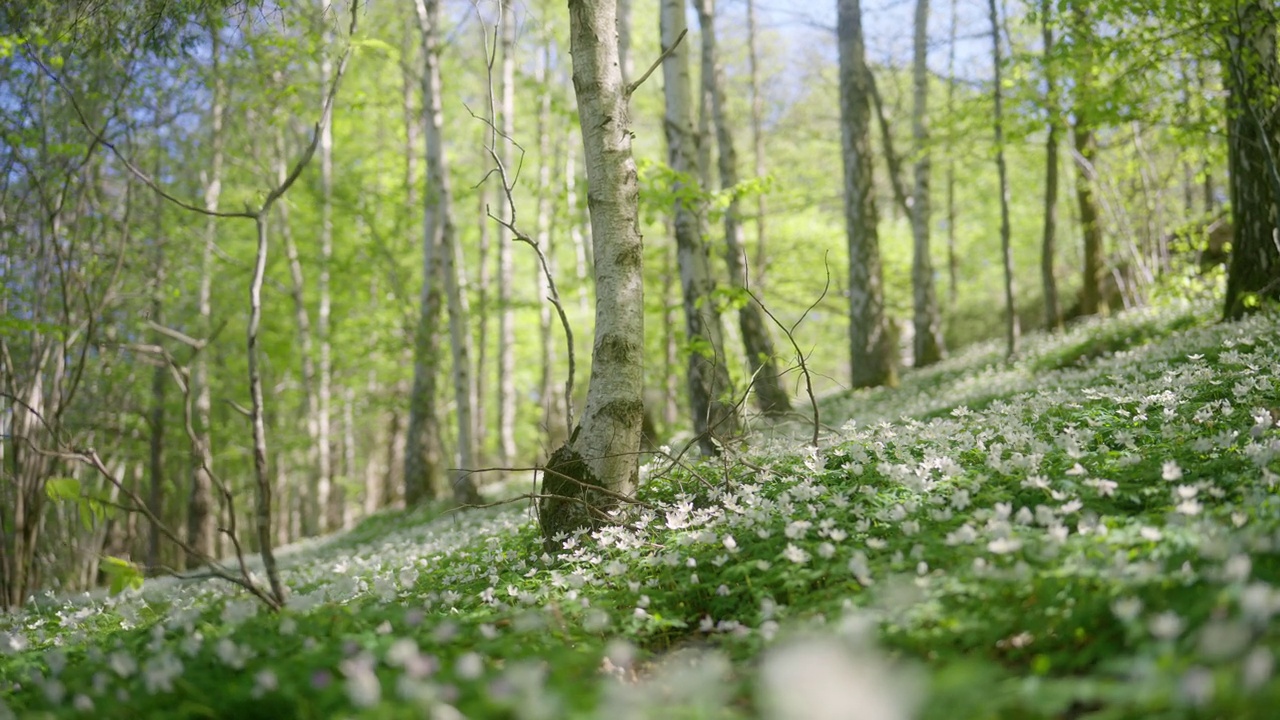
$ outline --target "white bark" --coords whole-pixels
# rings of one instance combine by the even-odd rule
[[[471,409],[470,356],[470,331],[466,324],[465,283],[459,279],[459,256],[451,205],[451,188],[443,137],[440,65],[438,48],[439,0],[415,0],[422,40],[424,68],[423,83],[424,136],[426,149],[427,187],[424,216],[424,230],[435,238],[426,244],[438,246],[447,302],[452,354],[458,440],[456,454],[457,470],[451,480],[452,493],[457,501],[467,503],[475,501],[478,497],[467,470],[474,467]]]
[[[323,516],[322,530],[332,530],[341,526],[341,509],[343,502],[340,489],[334,483],[331,428],[332,410],[332,356],[330,340],[331,313],[330,270],[333,248],[333,222],[332,218],[333,168],[332,104],[325,103],[323,107],[328,116],[321,119],[321,133],[319,142],[322,203],[321,214],[320,261],[317,286],[319,296],[316,331],[319,349],[317,405],[314,409],[317,414],[317,446],[318,470],[317,500]],[[326,52],[331,42],[331,33],[325,32],[321,45],[320,79],[322,88],[328,88],[332,72],[332,63]]]
[[[498,278],[499,328],[499,434],[502,466],[512,466],[516,454],[515,435],[516,398],[515,377],[515,321],[512,300],[514,277],[511,235],[505,227],[500,227],[497,236],[499,274]],[[514,138],[514,112],[515,22],[513,2],[504,0],[500,19],[501,51],[501,101],[500,109],[501,125],[506,138]],[[501,145],[502,162],[506,168],[513,168],[514,160],[513,146],[511,140],[503,139]],[[501,202],[501,216],[509,223],[511,210],[508,203]]]
[[[616,3],[600,0],[576,0],[570,4],[571,54],[588,180],[597,291],[595,334],[589,390],[582,418],[566,448],[590,475],[579,479],[625,495],[634,492],[638,478],[638,462],[643,414],[644,315],[642,263],[643,251],[638,225],[638,177],[631,149],[628,102],[619,67],[616,37]],[[544,499],[539,506],[544,535],[549,539],[582,526],[587,520],[569,503]],[[564,491],[581,493],[581,486],[561,482]]]

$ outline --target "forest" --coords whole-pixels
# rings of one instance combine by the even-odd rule
[[[1280,589],[1280,8],[1264,0],[319,0],[30,0],[0,7],[0,717],[985,718],[1266,717],[1279,701]]]

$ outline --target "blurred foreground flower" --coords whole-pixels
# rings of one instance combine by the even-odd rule
[[[903,672],[869,650],[854,651],[842,643],[828,639],[793,642],[771,651],[763,661],[760,684],[762,716],[771,720],[906,720],[913,717],[920,702],[922,690],[911,672]]]

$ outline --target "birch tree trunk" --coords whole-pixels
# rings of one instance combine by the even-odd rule
[[[489,304],[492,281],[490,258],[493,222],[488,216],[490,198],[496,196],[498,208],[505,204],[501,188],[494,188],[492,196],[489,186],[485,184],[477,194],[476,222],[479,228],[479,238],[477,258],[476,319],[476,355],[474,423],[476,433],[478,457],[483,458],[488,453],[483,439],[487,426],[487,403],[489,395],[488,378]],[[480,162],[486,166],[490,160],[486,153]]]
[[[754,156],[754,172],[757,178],[764,178],[766,174],[765,149],[763,125],[764,104],[760,68],[759,34],[755,0],[746,0],[747,12],[751,106],[751,127]],[[752,283],[759,292],[763,292],[768,261],[766,251],[766,236],[767,201],[765,192],[756,194],[756,256]]]
[[[451,490],[454,500],[460,503],[474,503],[479,498],[468,471],[474,467],[471,409],[470,356],[470,331],[466,323],[465,284],[459,278],[459,254],[452,214],[450,181],[443,137],[439,48],[439,0],[415,0],[421,36],[424,69],[422,78],[427,186],[424,205],[424,230],[430,235],[427,244],[438,248],[447,303],[452,355],[457,427],[456,471],[451,479]],[[406,484],[406,501],[410,502]],[[415,441],[411,431],[410,444]]]
[[[291,225],[287,203],[278,203],[280,230],[290,274],[290,294],[292,298],[299,345],[301,371],[303,415],[309,443],[306,449],[307,481],[298,488],[301,497],[299,504],[301,533],[308,538],[323,531],[322,521],[323,506],[319,500],[319,439],[318,388],[313,338],[310,317],[305,301],[305,279]],[[279,182],[284,182],[288,171],[283,135],[277,132],[277,177]]]
[[[841,126],[844,171],[845,213],[849,252],[848,287],[850,306],[851,380],[854,388],[896,384],[896,371],[893,360],[894,350],[884,316],[882,268],[879,253],[870,138],[870,79],[865,56],[860,0],[838,0],[837,8]]]
[[[514,310],[512,304],[514,273],[512,258],[512,242],[509,231],[503,226],[497,230],[499,329],[499,368],[498,377],[500,460],[503,467],[513,465],[516,452],[515,435],[516,398],[515,377],[515,343]],[[502,4],[500,26],[502,59],[501,66],[501,103],[499,112],[504,138],[513,138],[515,130],[514,104],[515,78],[515,18],[514,3],[504,0]],[[502,160],[505,167],[512,168],[514,163],[513,147],[511,140],[503,139],[501,143]],[[499,202],[501,216],[509,222],[511,210],[507,202]]]
[[[574,247],[575,263],[575,273],[578,285],[577,292],[579,311],[584,322],[590,315],[589,287],[590,283],[590,269],[585,245],[586,243],[578,218],[576,153],[571,132],[565,152],[565,167],[564,172],[566,196],[566,210],[570,225],[570,240]]]
[[[738,184],[737,155],[727,114],[723,70],[717,61],[717,42],[715,28],[715,0],[697,0],[696,4],[701,32],[701,66],[704,95],[709,97],[715,130],[721,188],[733,188]],[[773,344],[760,306],[753,301],[747,301],[739,309],[739,326],[754,381],[754,389],[758,406],[765,414],[782,415],[791,412],[791,405],[778,371]],[[724,212],[725,256],[731,287],[740,288],[749,286],[746,270],[750,265],[745,255],[740,203],[735,194]],[[711,138],[704,137],[702,141],[710,145]]]
[[[546,498],[539,500],[539,518],[548,549],[556,549],[567,534],[596,524],[603,518],[590,508],[608,507],[612,501],[586,488],[595,485],[624,496],[634,492],[638,479],[638,458],[643,417],[644,342],[643,249],[638,224],[639,189],[636,166],[632,157],[627,93],[621,78],[616,37],[616,3],[605,0],[571,0],[569,7],[573,85],[577,98],[587,171],[595,264],[596,318],[590,382],[584,412],[568,443],[551,454],[543,480],[543,492],[583,500],[578,502]]]
[[[947,235],[948,295],[950,303],[954,306],[958,299],[958,257],[956,251],[957,228],[956,230],[957,215],[955,201],[955,153],[954,144],[950,139],[949,133],[946,187],[947,219]],[[955,117],[955,94],[957,82],[955,71],[958,19],[957,5],[959,0],[951,0],[949,32],[946,108],[947,117]]]
[[[1057,207],[1059,172],[1058,149],[1061,121],[1058,88],[1053,56],[1054,44],[1054,35],[1051,22],[1053,9],[1052,0],[1042,0],[1040,11],[1041,15],[1046,91],[1046,106],[1048,110],[1048,129],[1046,139],[1046,172],[1041,259],[1041,274],[1044,296],[1046,328],[1055,331],[1061,329],[1062,321],[1059,305],[1055,271]]]
[[[913,256],[912,274],[913,278],[914,363],[916,367],[926,367],[942,359],[944,349],[940,313],[937,302],[930,248],[931,200],[931,151],[927,120],[929,75],[927,63],[929,0],[917,0],[914,22],[913,58],[913,136],[915,143],[914,187],[912,208]]]
[[[441,456],[436,446],[440,432],[437,399],[439,340],[439,320],[442,301],[441,276],[441,213],[443,189],[439,183],[439,167],[432,164],[432,155],[440,151],[439,131],[441,120],[437,95],[440,85],[434,17],[429,13],[437,7],[433,1],[428,8],[428,0],[414,0],[419,23],[422,70],[420,79],[423,102],[421,120],[426,149],[425,189],[423,199],[423,283],[420,296],[420,310],[414,341],[414,373],[406,443],[404,481],[406,506],[412,506],[443,495]]]
[[[548,82],[548,69],[551,57],[552,39],[546,37],[535,68],[535,80],[540,92],[538,123],[538,145],[536,238],[540,249],[547,261],[547,273],[554,277],[558,271],[554,241],[554,226],[551,190],[552,159],[560,154],[553,153],[550,139],[552,102],[551,88]],[[534,263],[535,280],[539,289],[539,335],[541,376],[539,387],[539,394],[542,407],[542,423],[546,437],[546,448],[557,448],[568,440],[566,424],[567,410],[563,393],[556,388],[558,365],[553,310],[550,300],[552,289],[541,267]]]
[[[715,282],[710,272],[708,251],[703,242],[695,197],[697,187],[691,187],[686,179],[699,176],[698,141],[693,129],[687,45],[682,43],[662,60],[665,103],[664,129],[668,147],[668,164],[676,178],[671,189],[674,196],[674,225],[683,300],[688,351],[687,383],[694,429],[703,453],[709,455],[719,453],[717,438],[730,436],[736,431],[738,421],[732,399],[719,314],[715,304]],[[671,48],[686,30],[684,3],[679,0],[663,0],[660,11],[661,38],[664,48]]]
[[[632,42],[632,5],[631,0],[617,0],[617,20],[619,55],[619,59],[622,81],[626,83],[630,82],[634,75],[633,66],[633,59],[631,50]]]
[[[1019,337],[1019,321],[1015,305],[1015,294],[1011,244],[1011,229],[1009,211],[1009,192],[1004,147],[1002,74],[1002,61],[1000,43],[1001,28],[996,0],[988,0],[988,5],[992,32],[994,76],[993,90],[994,98],[994,129],[996,152],[996,162],[999,180],[1001,223],[1001,250],[1005,279],[1006,331],[1006,354],[1011,357],[1017,353]]]
[[[318,504],[323,515],[322,530],[329,531],[341,527],[343,499],[341,490],[334,482],[332,450],[333,442],[331,427],[332,413],[332,356],[330,338],[331,315],[330,270],[333,248],[333,160],[332,105],[324,105],[328,117],[322,118],[319,144],[322,202],[321,211],[320,263],[317,286],[319,298],[317,314],[316,337],[319,347],[317,404],[314,409],[317,414],[318,485],[316,489]],[[326,31],[323,35],[321,45],[320,79],[322,91],[328,88],[332,72],[332,64],[327,52],[331,42],[331,34]]]
[[[200,556],[213,557],[216,543],[216,520],[213,495],[212,479],[206,469],[212,467],[210,440],[211,398],[206,357],[202,351],[193,359],[192,390],[195,394],[193,425],[197,441],[192,449],[191,486],[187,510],[187,543]],[[218,210],[221,188],[224,145],[223,106],[225,92],[221,72],[221,52],[220,31],[216,24],[211,33],[210,58],[211,66],[210,163],[204,182],[204,207],[212,213]],[[211,303],[213,272],[213,252],[216,240],[217,224],[215,217],[207,216],[204,223],[197,306],[200,332],[207,339],[211,332]]]

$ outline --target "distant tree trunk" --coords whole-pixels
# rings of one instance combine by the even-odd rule
[[[212,480],[206,469],[212,467],[212,454],[210,449],[211,401],[206,356],[202,351],[193,359],[192,390],[195,394],[193,420],[196,442],[192,450],[191,488],[187,510],[187,542],[199,557],[213,557],[216,545],[216,518],[214,508]],[[204,207],[210,211],[217,211],[221,189],[224,137],[223,120],[225,91],[220,70],[221,43],[216,23],[211,33],[210,58],[211,65],[210,160],[208,174],[204,180]],[[211,302],[213,274],[213,254],[217,233],[217,219],[209,215],[205,220],[198,295],[199,329],[206,339],[211,333]]]
[[[414,373],[405,458],[405,503],[412,506],[441,496],[441,458],[435,447],[440,431],[440,423],[436,404],[439,344],[439,319],[442,301],[440,255],[446,250],[441,247],[442,215],[448,199],[440,182],[438,158],[442,120],[438,95],[440,86],[437,32],[434,13],[439,11],[435,0],[415,0],[419,23],[423,69],[421,80],[423,98],[422,125],[426,148],[425,194],[423,200],[423,282],[420,299],[420,313],[415,333],[414,356]]]
[[[477,192],[477,209],[476,219],[479,229],[479,238],[477,260],[478,269],[476,294],[477,302],[475,315],[477,324],[474,425],[476,430],[478,458],[486,457],[487,449],[483,439],[487,426],[488,376],[489,304],[492,281],[490,262],[492,220],[488,217],[490,197],[498,197],[495,207],[501,207],[505,202],[500,188],[492,188],[487,184]],[[486,166],[490,159],[486,154],[481,163]]]
[[[1017,353],[1019,337],[1019,321],[1015,304],[1014,276],[1011,246],[1011,228],[1009,210],[1009,191],[1004,148],[1002,70],[1002,61],[1000,43],[1001,28],[996,0],[989,0],[988,4],[992,31],[994,76],[993,88],[994,102],[994,130],[996,150],[996,161],[999,181],[1001,218],[1001,249],[1005,280],[1006,330],[1006,354],[1011,357]]]
[[[747,11],[751,106],[751,125],[754,156],[754,172],[757,178],[764,178],[766,174],[766,157],[763,127],[764,102],[760,69],[760,55],[758,23],[755,0],[747,0]],[[756,256],[752,284],[759,292],[763,292],[768,261],[766,251],[766,238],[767,200],[764,191],[756,194]]]
[[[668,431],[677,425],[679,414],[679,377],[678,309],[680,305],[676,290],[678,270],[675,245],[668,242],[662,249],[663,264],[662,270],[663,337],[664,359],[663,371],[664,393],[663,419]],[[674,235],[668,222],[667,238]]]
[[[913,135],[915,142],[915,179],[912,208],[913,252],[914,359],[916,367],[925,367],[941,360],[944,350],[940,314],[937,302],[930,248],[931,200],[930,196],[931,166],[927,113],[929,74],[927,59],[929,0],[917,0],[914,34],[913,83]]]
[[[570,225],[570,238],[574,247],[575,259],[575,273],[577,282],[579,311],[584,321],[591,316],[589,300],[590,271],[584,236],[578,218],[576,157],[575,144],[571,136],[565,150],[565,167],[564,171],[566,198],[566,211]]]
[[[317,287],[319,297],[317,314],[316,337],[319,348],[317,405],[314,409],[317,414],[318,477],[317,498],[324,520],[321,529],[328,531],[341,527],[342,508],[344,503],[341,490],[334,482],[332,450],[334,445],[332,434],[332,355],[330,337],[331,316],[330,271],[333,249],[333,167],[332,104],[327,109],[330,117],[323,119],[319,146],[322,202],[321,211],[320,262]],[[323,34],[320,69],[321,88],[328,88],[333,69],[327,48],[331,45],[331,34],[327,31]]]
[[[723,188],[734,188],[738,183],[737,157],[726,106],[723,72],[717,61],[717,44],[715,28],[715,0],[696,0],[702,43],[701,61],[704,96],[709,96],[718,150],[720,183]],[[761,411],[767,414],[781,415],[791,412],[790,400],[782,384],[775,358],[775,352],[761,308],[754,302],[750,301],[743,304],[739,311],[739,326],[753,376],[756,399]],[[750,265],[745,255],[740,203],[734,195],[724,213],[725,255],[731,287],[741,288],[747,285],[746,268]],[[704,137],[703,142],[710,144],[710,138]]]
[[[557,273],[551,182],[552,162],[560,153],[553,153],[551,144],[552,94],[548,79],[548,70],[551,58],[552,41],[549,36],[545,40],[535,68],[535,78],[540,94],[538,121],[538,146],[536,240],[547,261],[547,271],[554,277]],[[551,289],[539,263],[533,265],[537,285],[541,291],[539,295],[539,343],[541,350],[540,400],[542,407],[542,422],[546,436],[546,448],[552,449],[563,445],[568,439],[566,423],[567,410],[563,393],[557,387],[557,343],[552,305],[549,300]]]
[[[319,441],[318,384],[310,316],[306,306],[304,292],[304,275],[290,221],[288,203],[277,203],[280,222],[279,230],[283,242],[291,279],[290,292],[293,303],[301,366],[303,415],[306,427],[308,443],[306,450],[307,468],[307,481],[299,488],[302,536],[313,536],[323,531],[322,516],[324,507],[319,500]],[[276,133],[277,180],[282,183],[287,176],[288,168],[283,133]]]
[[[838,27],[841,128],[844,167],[845,215],[849,249],[848,287],[850,303],[851,379],[854,388],[896,384],[896,370],[893,359],[895,349],[890,339],[884,315],[882,268],[879,253],[870,138],[870,75],[866,63],[860,0],[838,0]]]
[[[694,428],[704,455],[719,453],[716,438],[731,435],[737,428],[736,409],[726,395],[732,392],[725,355],[719,314],[715,306],[715,284],[710,272],[708,253],[701,236],[700,219],[693,201],[679,197],[689,189],[685,181],[677,180],[671,189],[677,197],[674,206],[674,221],[686,325],[686,339],[689,349],[687,381]],[[682,43],[663,60],[665,108],[664,128],[668,147],[668,164],[677,177],[698,176],[697,136],[693,132],[687,45]],[[663,0],[660,12],[662,42],[664,47],[671,48],[686,29],[683,1]]]
[[[1080,300],[1080,315],[1094,315],[1104,310],[1101,291],[1105,260],[1101,221],[1095,191],[1095,159],[1097,146],[1092,127],[1089,95],[1095,73],[1093,69],[1092,32],[1087,10],[1079,0],[1074,0],[1071,6],[1073,30],[1077,49],[1072,134],[1077,167],[1076,190],[1081,225],[1084,238],[1084,271]]]
[[[1217,210],[1217,204],[1215,195],[1211,163],[1206,152],[1204,159],[1202,157],[1201,171],[1203,175],[1203,186],[1202,191],[1203,195],[1204,211],[1206,215],[1211,215]],[[1207,80],[1204,60],[1198,60],[1196,64],[1197,69],[1196,76],[1196,85],[1200,97],[1205,97],[1207,90]],[[1200,110],[1200,120],[1202,124],[1207,123],[1207,111],[1202,103]]]
[[[957,228],[956,230],[957,215],[955,201],[955,158],[954,143],[950,138],[955,134],[949,132],[946,189],[947,225],[948,291],[949,303],[954,306],[958,298],[958,257],[956,251]],[[946,107],[947,117],[954,117],[955,111],[954,106],[956,83],[955,67],[958,23],[957,0],[951,0],[951,15],[950,19]]]
[[[1264,300],[1280,301],[1280,169],[1280,122],[1275,115],[1275,102],[1280,89],[1280,74],[1277,62],[1277,30],[1275,12],[1258,0],[1247,0],[1236,5],[1236,14],[1227,30],[1228,134],[1228,151],[1233,229],[1233,236],[1224,307],[1224,318],[1234,320],[1261,309]]]
[[[501,465],[512,466],[516,454],[515,433],[516,398],[515,379],[515,332],[512,293],[514,282],[511,240],[506,227],[499,227],[497,234],[498,259],[499,353],[498,391],[499,397],[499,432],[501,448]],[[503,0],[500,24],[502,58],[501,67],[501,103],[499,113],[505,138],[514,138],[515,33],[514,2]],[[513,142],[504,139],[500,144],[504,166],[514,168]],[[500,203],[502,217],[509,220],[510,209],[506,203]]]
[[[480,499],[469,471],[475,468],[471,417],[472,397],[470,347],[470,330],[467,324],[466,285],[461,269],[461,248],[457,242],[452,213],[451,185],[443,135],[439,41],[439,0],[416,0],[425,63],[423,81],[427,180],[428,227],[432,228],[438,242],[450,333],[457,434],[456,471],[451,479],[451,494],[457,503],[474,504]]]
[[[1062,318],[1059,305],[1055,271],[1058,179],[1059,164],[1058,159],[1059,130],[1061,124],[1059,98],[1053,57],[1054,37],[1051,21],[1053,6],[1052,0],[1042,0],[1040,11],[1042,28],[1046,91],[1046,105],[1048,112],[1048,130],[1046,140],[1046,176],[1041,261],[1041,272],[1044,295],[1046,329],[1061,330]]]
[[[622,79],[624,83],[630,82],[633,76],[633,59],[631,50],[632,42],[632,13],[631,0],[618,0],[617,19],[619,54],[619,62],[621,70]]]
[[[149,416],[149,486],[148,507],[155,518],[164,518],[164,485],[165,481],[164,454],[166,415],[166,392],[171,370],[162,360],[152,369],[151,388],[151,406]],[[154,211],[154,272],[150,320],[158,325],[164,325],[164,297],[166,293],[166,264],[162,199],[157,196]],[[158,524],[152,522],[149,529],[146,563],[149,573],[157,572],[161,564],[161,539],[163,534]],[[156,176],[160,177],[160,168],[156,167]]]
[[[357,456],[354,415],[354,389],[348,386],[343,388],[342,413],[342,470],[339,478],[349,483],[355,483]],[[349,526],[354,510],[349,503],[345,502],[345,490],[342,504],[339,507],[339,522],[334,529],[345,528]]]
[[[577,97],[588,179],[597,293],[595,333],[589,388],[584,413],[568,444],[551,454],[543,480],[543,491],[582,499],[588,506],[607,506],[613,503],[584,488],[593,484],[621,494],[632,494],[638,481],[638,456],[643,418],[644,344],[643,251],[638,225],[639,187],[628,122],[628,97],[621,80],[616,39],[616,3],[605,0],[577,0],[569,5],[573,86]],[[601,517],[576,502],[542,498],[539,503],[539,517],[548,548],[558,548],[557,540],[576,530],[598,524]]]

